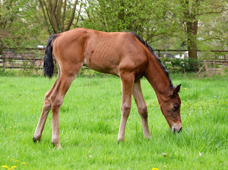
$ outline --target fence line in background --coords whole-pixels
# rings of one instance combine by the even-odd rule
[[[43,60],[44,52],[45,48],[11,48],[3,50],[3,54],[0,55],[0,68],[3,68],[3,72],[6,69],[35,69],[35,70],[44,68],[43,67]],[[197,51],[200,61],[201,62],[205,60],[208,64],[209,63],[216,65],[217,64],[219,65],[228,63],[228,50],[199,50]],[[176,50],[168,49],[170,50],[164,49],[155,49],[155,51],[160,58],[164,57],[177,58],[187,58],[187,50]],[[213,53],[213,54],[209,54],[209,53]],[[211,55],[211,57],[207,57],[210,56]]]

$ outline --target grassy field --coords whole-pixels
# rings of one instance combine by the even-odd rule
[[[32,139],[42,108],[45,93],[50,89],[54,82],[55,78],[50,80],[42,77],[30,77],[0,76],[0,169],[8,168],[17,169],[41,170],[51,169],[62,170],[77,169],[102,170],[106,169],[121,170],[150,170],[153,168],[172,170],[205,169],[225,170],[228,166],[228,76],[220,76],[209,78],[196,78],[192,75],[177,75],[173,74],[172,79],[174,85],[181,83],[182,85],[180,96],[182,100],[182,107],[181,109],[183,128],[182,132],[178,134],[173,134],[170,130],[167,123],[160,110],[153,89],[145,79],[142,80],[142,86],[145,99],[148,106],[149,118],[149,127],[152,137],[149,141],[143,138],[140,116],[139,117],[134,101],[130,116],[128,120],[126,130],[125,143],[116,144],[117,137],[120,120],[121,90],[120,79],[111,77],[97,78],[87,78],[79,77],[73,83],[65,98],[60,113],[60,139],[63,150],[58,150],[51,145],[51,133],[52,127],[50,114],[45,126],[41,142],[34,144]]]

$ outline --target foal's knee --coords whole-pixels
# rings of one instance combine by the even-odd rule
[[[46,94],[45,93],[44,106],[45,107],[49,107],[47,108],[51,107],[51,102],[50,95]]]
[[[148,114],[147,107],[145,104],[144,106],[138,107],[138,111],[141,117],[146,118],[147,120]]]
[[[51,99],[51,103],[52,111],[54,109],[58,109],[60,106],[61,108],[61,106],[63,102],[62,98],[54,96],[52,96]]]
[[[131,104],[123,104],[121,108],[122,115],[125,117],[128,117],[130,113],[131,108]]]

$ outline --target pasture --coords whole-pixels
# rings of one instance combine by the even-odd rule
[[[142,78],[142,89],[148,108],[149,118],[148,116],[149,127],[151,134],[151,140],[144,139],[142,130],[141,121],[134,100],[132,102],[132,109],[127,123],[125,137],[125,143],[117,144],[117,137],[121,114],[120,110],[121,102],[121,86],[120,79],[113,77],[95,77],[93,78],[81,77],[76,78],[66,96],[60,111],[60,138],[63,149],[58,151],[51,143],[51,131],[52,127],[51,112],[49,115],[44,130],[41,142],[34,144],[32,139],[42,108],[45,93],[51,88],[55,80],[42,77],[26,77],[4,76],[0,76],[0,169],[8,168],[17,169],[31,169],[35,170],[52,169],[93,169],[138,170],[136,169],[149,170],[155,168],[167,170],[200,169],[212,169],[226,170],[228,165],[228,76],[217,76],[209,78],[195,78],[190,73],[186,76],[179,74],[171,74],[173,85],[182,84],[180,95],[182,102],[181,112],[183,128],[182,132],[178,134],[173,134],[160,110],[154,91],[148,82]]]

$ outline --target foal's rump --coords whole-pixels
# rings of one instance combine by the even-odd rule
[[[58,34],[58,37],[54,40],[53,45],[53,52],[55,59],[56,59],[62,73],[63,72],[72,72],[69,74],[74,74],[75,69],[78,70],[78,67],[81,67],[83,62],[84,50],[87,38],[87,35],[85,31],[84,32],[80,31],[75,31],[78,29],[76,29],[68,31]]]

